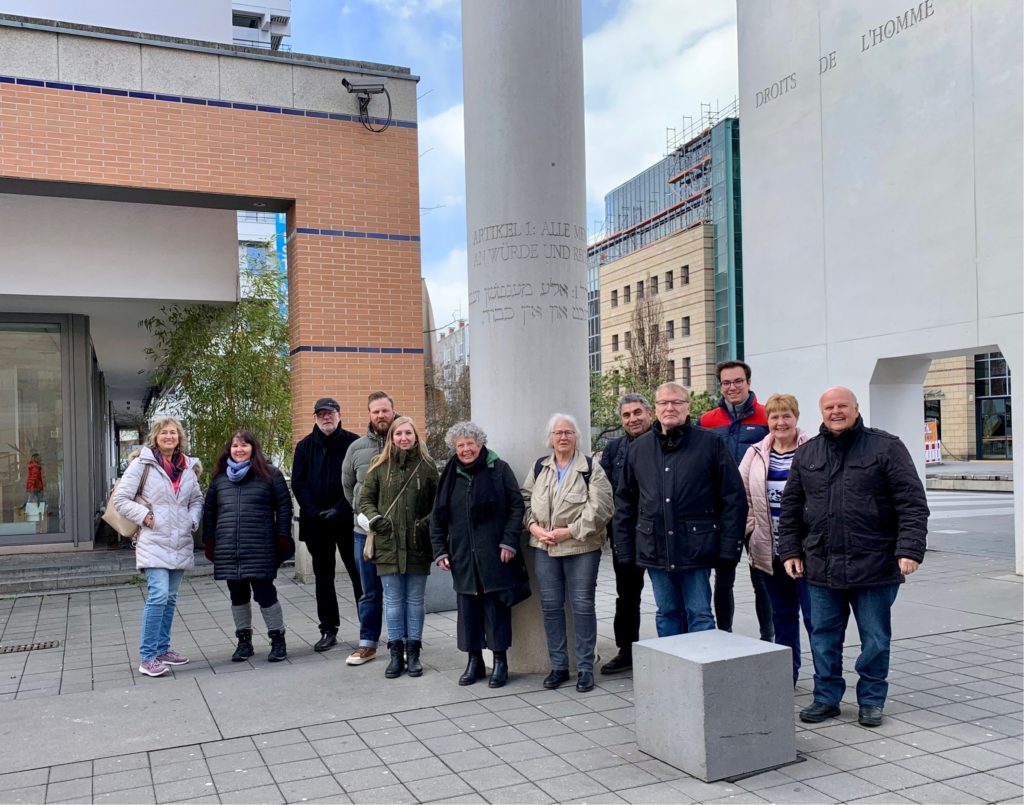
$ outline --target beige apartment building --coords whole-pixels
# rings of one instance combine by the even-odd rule
[[[707,223],[697,223],[692,227],[661,238],[655,242],[601,267],[600,294],[601,326],[601,366],[604,373],[614,372],[617,366],[625,367],[629,361],[636,301],[648,295],[657,297],[662,304],[664,316],[659,329],[665,336],[668,352],[668,377],[693,390],[716,392],[715,359],[714,227]]]

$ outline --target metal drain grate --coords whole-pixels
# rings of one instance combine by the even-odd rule
[[[33,643],[8,645],[0,646],[0,654],[5,654],[23,652],[53,648],[60,645],[58,640],[45,641]]]

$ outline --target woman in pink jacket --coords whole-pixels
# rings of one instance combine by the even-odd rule
[[[785,571],[778,554],[777,533],[782,494],[797,447],[809,439],[808,435],[797,427],[799,408],[796,398],[787,394],[775,394],[764,404],[769,433],[763,440],[748,449],[739,467],[747,493],[748,513],[746,530],[752,574],[760,574],[767,588],[772,605],[775,642],[792,649],[794,687],[797,681],[801,660],[799,621],[802,611],[805,628],[810,632],[810,617],[809,599],[804,578],[793,580]]]

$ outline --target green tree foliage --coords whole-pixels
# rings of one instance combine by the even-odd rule
[[[446,382],[441,371],[430,368],[426,369],[426,440],[429,453],[435,460],[442,461],[450,457],[450,451],[444,441],[448,429],[457,422],[470,419],[470,367],[465,365],[456,381]]]
[[[208,480],[215,459],[233,431],[246,428],[256,435],[268,456],[279,465],[291,460],[291,407],[287,321],[283,312],[286,300],[281,274],[272,258],[261,265],[250,264],[241,270],[242,300],[235,305],[172,305],[161,309],[160,314],[140,322],[154,337],[155,345],[145,351],[154,363],[150,378],[159,391],[149,413],[169,411],[178,414],[190,436],[190,450],[204,465],[204,482]]]

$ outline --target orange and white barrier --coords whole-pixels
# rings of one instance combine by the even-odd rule
[[[941,448],[941,441],[925,441],[925,464],[937,464],[942,463]]]

